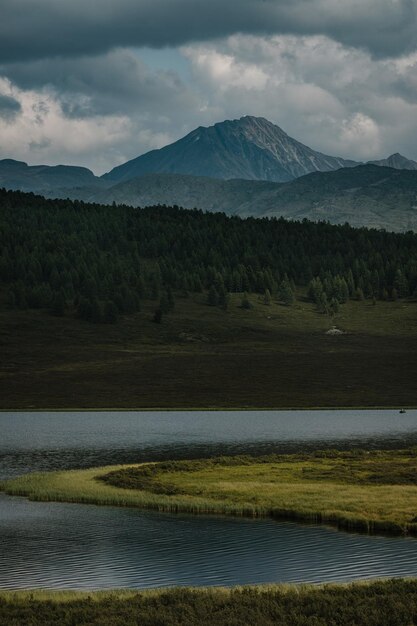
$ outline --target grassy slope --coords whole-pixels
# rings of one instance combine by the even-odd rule
[[[417,486],[414,478],[417,467],[416,457],[406,451],[363,453],[362,458],[355,453],[339,453],[332,458],[310,455],[286,455],[270,461],[256,459],[240,462],[225,460],[232,465],[213,465],[211,461],[204,461],[203,467],[195,471],[183,470],[193,466],[193,462],[179,462],[176,470],[157,473],[158,484],[177,488],[174,495],[152,492],[152,485],[144,489],[126,488],[109,484],[96,478],[105,476],[111,471],[122,470],[123,466],[31,474],[0,483],[0,487],[12,495],[24,495],[35,500],[91,503],[148,508],[164,511],[262,516],[329,523],[341,528],[374,532],[417,533]],[[124,466],[142,468],[146,466]]]
[[[314,586],[304,585],[279,585],[225,589],[177,589],[135,593],[131,592],[68,593],[58,592],[0,592],[0,623],[15,626],[27,625],[36,626],[72,626],[76,624],[88,624],[92,626],[154,626],[158,624],[166,626],[196,626],[209,624],[213,626],[271,626],[276,623],[285,626],[344,626],[351,624],[357,626],[380,626],[385,623],[394,626],[411,625],[417,623],[417,581],[399,579],[355,584]]]
[[[413,302],[378,303],[375,307],[369,302],[350,302],[342,307],[334,322],[349,333],[338,337],[327,336],[325,332],[333,323],[329,317],[318,314],[312,304],[299,300],[295,306],[287,308],[276,303],[266,307],[253,295],[254,310],[246,311],[239,308],[240,296],[234,296],[230,309],[226,312],[205,305],[203,295],[177,300],[176,311],[159,326],[150,321],[155,303],[145,303],[143,313],[125,318],[113,326],[88,324],[72,318],[55,318],[38,311],[0,311],[0,408],[142,408],[162,407],[205,408],[345,406],[382,406],[417,405],[417,395],[414,383],[417,377],[417,304]]]

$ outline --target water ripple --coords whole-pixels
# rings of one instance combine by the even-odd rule
[[[160,514],[133,510],[58,503],[34,503],[24,499],[0,496],[0,589],[26,588],[85,589],[110,588],[145,588],[174,585],[227,585],[278,582],[312,582],[345,581],[363,578],[391,576],[411,576],[417,574],[417,541],[413,539],[378,537],[343,533],[324,527],[272,521]]]

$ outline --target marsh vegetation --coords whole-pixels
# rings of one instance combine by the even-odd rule
[[[304,626],[309,623],[318,626],[345,626],[350,623],[359,626],[380,626],[384,624],[399,626],[417,623],[417,582],[413,580],[394,579],[385,581],[344,585],[309,586],[276,585],[260,587],[197,589],[181,588],[148,592],[102,592],[98,593],[34,592],[0,593],[0,623],[15,626],[27,625],[34,626],[69,626],[85,624],[92,626],[154,626],[159,623],[168,626],[206,626],[208,615],[212,626],[271,626],[276,623],[285,626]]]
[[[0,487],[12,495],[24,495],[34,500],[75,502],[138,507],[160,511],[276,518],[330,524],[342,529],[372,533],[417,534],[417,450],[407,450],[338,452],[334,451],[289,455],[221,457],[207,460],[181,461],[32,474],[1,483]]]

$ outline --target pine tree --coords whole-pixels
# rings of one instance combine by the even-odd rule
[[[230,302],[230,295],[226,290],[225,286],[223,285],[222,284],[219,291],[218,304],[223,310],[227,310],[229,306]]]
[[[268,289],[266,289],[264,293],[263,302],[266,305],[270,305],[272,300],[270,290]]]
[[[332,315],[336,315],[339,311],[339,303],[337,299],[335,298],[333,298],[330,303],[329,308],[329,310]]]
[[[219,295],[214,285],[212,285],[209,290],[207,298],[207,304],[211,306],[217,306],[219,303]]]
[[[364,299],[364,295],[363,291],[361,287],[357,287],[356,291],[355,292],[355,298],[359,301],[363,301]]]
[[[289,306],[293,304],[295,300],[294,292],[291,287],[290,281],[286,277],[280,284],[278,295],[279,300],[281,300],[285,305]]]
[[[250,310],[252,307],[252,305],[248,297],[248,294],[245,292],[241,300],[241,308],[246,310]]]

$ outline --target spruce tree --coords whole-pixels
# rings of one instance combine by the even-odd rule
[[[212,285],[209,290],[207,298],[207,304],[211,306],[217,306],[219,303],[219,295],[214,285]]]

